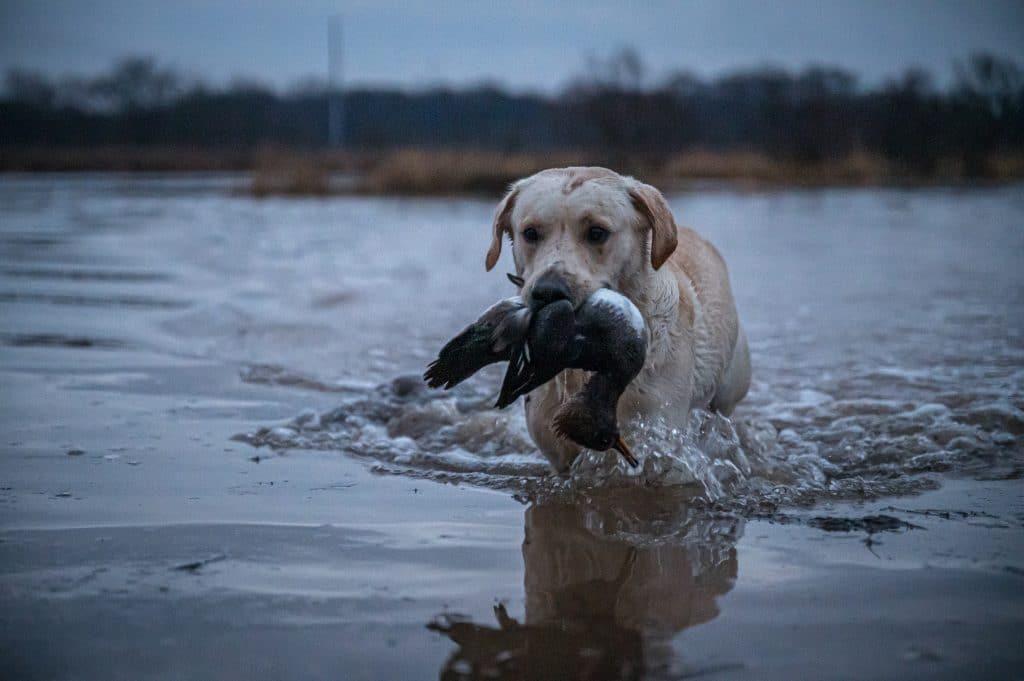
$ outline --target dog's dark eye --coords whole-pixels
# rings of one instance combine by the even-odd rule
[[[605,228],[598,226],[590,226],[586,233],[586,239],[588,243],[598,245],[604,243],[610,235],[610,232]]]
[[[529,227],[524,229],[522,233],[523,239],[527,242],[532,243],[536,242],[540,240],[540,235],[536,228]]]

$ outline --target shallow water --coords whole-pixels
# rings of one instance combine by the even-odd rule
[[[631,424],[628,433],[644,464],[636,473],[604,453],[583,456],[568,479],[552,478],[527,437],[520,407],[491,410],[500,370],[491,370],[449,394],[425,391],[415,378],[443,342],[509,289],[509,254],[489,276],[482,267],[492,202],[473,199],[254,200],[232,195],[233,177],[157,177],[93,176],[0,178],[0,393],[3,655],[29,678],[106,677],[112,661],[103,651],[134,639],[140,652],[117,661],[115,677],[159,676],[187,666],[188,676],[332,676],[351,666],[353,678],[506,676],[557,677],[567,668],[592,671],[591,678],[709,674],[758,678],[805,677],[815,650],[859,676],[955,677],[985,660],[993,674],[1021,661],[1011,646],[987,653],[1019,625],[1024,421],[1024,193],[1021,187],[749,193],[716,190],[671,197],[676,214],[710,238],[727,258],[755,369],[754,388],[732,420],[697,412],[684,434],[653,423]],[[218,658],[218,646],[254,662],[243,670]],[[930,609],[941,605],[955,622],[942,630]],[[785,645],[794,630],[807,643],[797,651]],[[52,640],[60,651],[43,662]],[[828,614],[837,599],[845,616]]]
[[[959,469],[990,477],[1017,477],[1024,461],[1018,439],[1024,432],[1024,330],[1022,191],[1015,187],[994,190],[836,191],[751,195],[716,193],[677,197],[672,204],[683,220],[700,226],[727,256],[755,360],[755,387],[733,422],[695,413],[688,434],[653,423],[632,424],[626,431],[644,457],[643,470],[631,472],[612,455],[586,455],[575,468],[574,482],[607,484],[660,485],[692,484],[701,496],[724,503],[790,502],[907,492],[931,484],[921,473]],[[128,299],[181,312],[162,316],[160,341],[175,351],[239,364],[243,381],[338,393],[330,410],[243,434],[241,440],[278,449],[331,449],[371,458],[384,470],[521,491],[534,489],[545,465],[532,449],[518,406],[503,414],[490,409],[495,371],[452,395],[428,393],[407,380],[395,391],[365,389],[407,373],[417,375],[442,342],[510,288],[500,275],[486,276],[479,265],[491,203],[478,201],[350,199],[326,202],[256,202],[213,195],[174,208],[136,207],[147,219],[147,234],[137,242],[147,253],[116,252],[137,262],[152,258],[155,245],[165,261],[159,272],[175,271],[173,290],[162,296],[122,293],[113,303]]]

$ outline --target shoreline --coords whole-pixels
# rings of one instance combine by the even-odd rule
[[[967,175],[962,160],[946,158],[928,172],[912,172],[876,154],[854,152],[843,158],[814,163],[772,158],[756,152],[699,150],[670,154],[617,157],[581,151],[518,153],[471,150],[314,151],[267,147],[245,150],[221,150],[172,148],[103,147],[90,149],[21,148],[0,150],[0,175],[115,173],[158,175],[226,173],[246,176],[236,191],[253,196],[331,196],[335,195],[408,196],[500,195],[511,182],[545,168],[572,165],[604,165],[644,179],[666,191],[681,191],[706,184],[755,189],[854,187],[906,187],[1003,185],[1024,180],[1024,154],[993,155],[985,161],[985,175]]]

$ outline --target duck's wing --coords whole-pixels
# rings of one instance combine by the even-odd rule
[[[569,301],[561,301],[546,306],[534,314],[529,326],[529,331],[524,340],[510,346],[509,363],[496,404],[496,408],[505,408],[520,396],[528,393],[553,378],[567,366],[572,352],[571,344],[575,335],[575,323],[573,307]]]
[[[489,364],[509,359],[512,346],[521,339],[529,325],[529,309],[518,296],[500,301],[486,310],[477,321],[467,327],[444,346],[434,361],[429,364],[423,378],[432,389],[442,387],[447,390],[462,382]]]
[[[491,335],[492,349],[498,353],[504,353],[510,348],[522,345],[528,334],[533,314],[528,307],[520,302],[517,307],[515,303],[509,304],[513,309],[492,315],[495,321]],[[517,298],[509,300],[521,300]]]
[[[540,381],[537,380],[536,366],[532,360],[531,351],[529,340],[509,348],[509,362],[495,406],[500,409],[509,405],[519,397],[550,379],[552,376]]]

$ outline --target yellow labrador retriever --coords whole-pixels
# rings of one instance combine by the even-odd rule
[[[497,208],[486,266],[489,271],[498,263],[504,237],[510,237],[517,274],[525,280],[521,295],[537,307],[564,297],[578,306],[600,287],[612,288],[629,298],[643,314],[651,335],[645,366],[620,399],[617,416],[622,424],[638,416],[659,416],[682,429],[692,408],[709,408],[728,415],[747,392],[750,380],[750,360],[746,339],[737,317],[726,266],[716,248],[689,228],[678,228],[663,196],[656,188],[600,167],[571,167],[545,170],[515,183]],[[561,403],[581,389],[585,375],[568,370],[524,398],[530,436],[557,471],[566,471],[579,453],[579,446],[554,434],[550,421]]]

